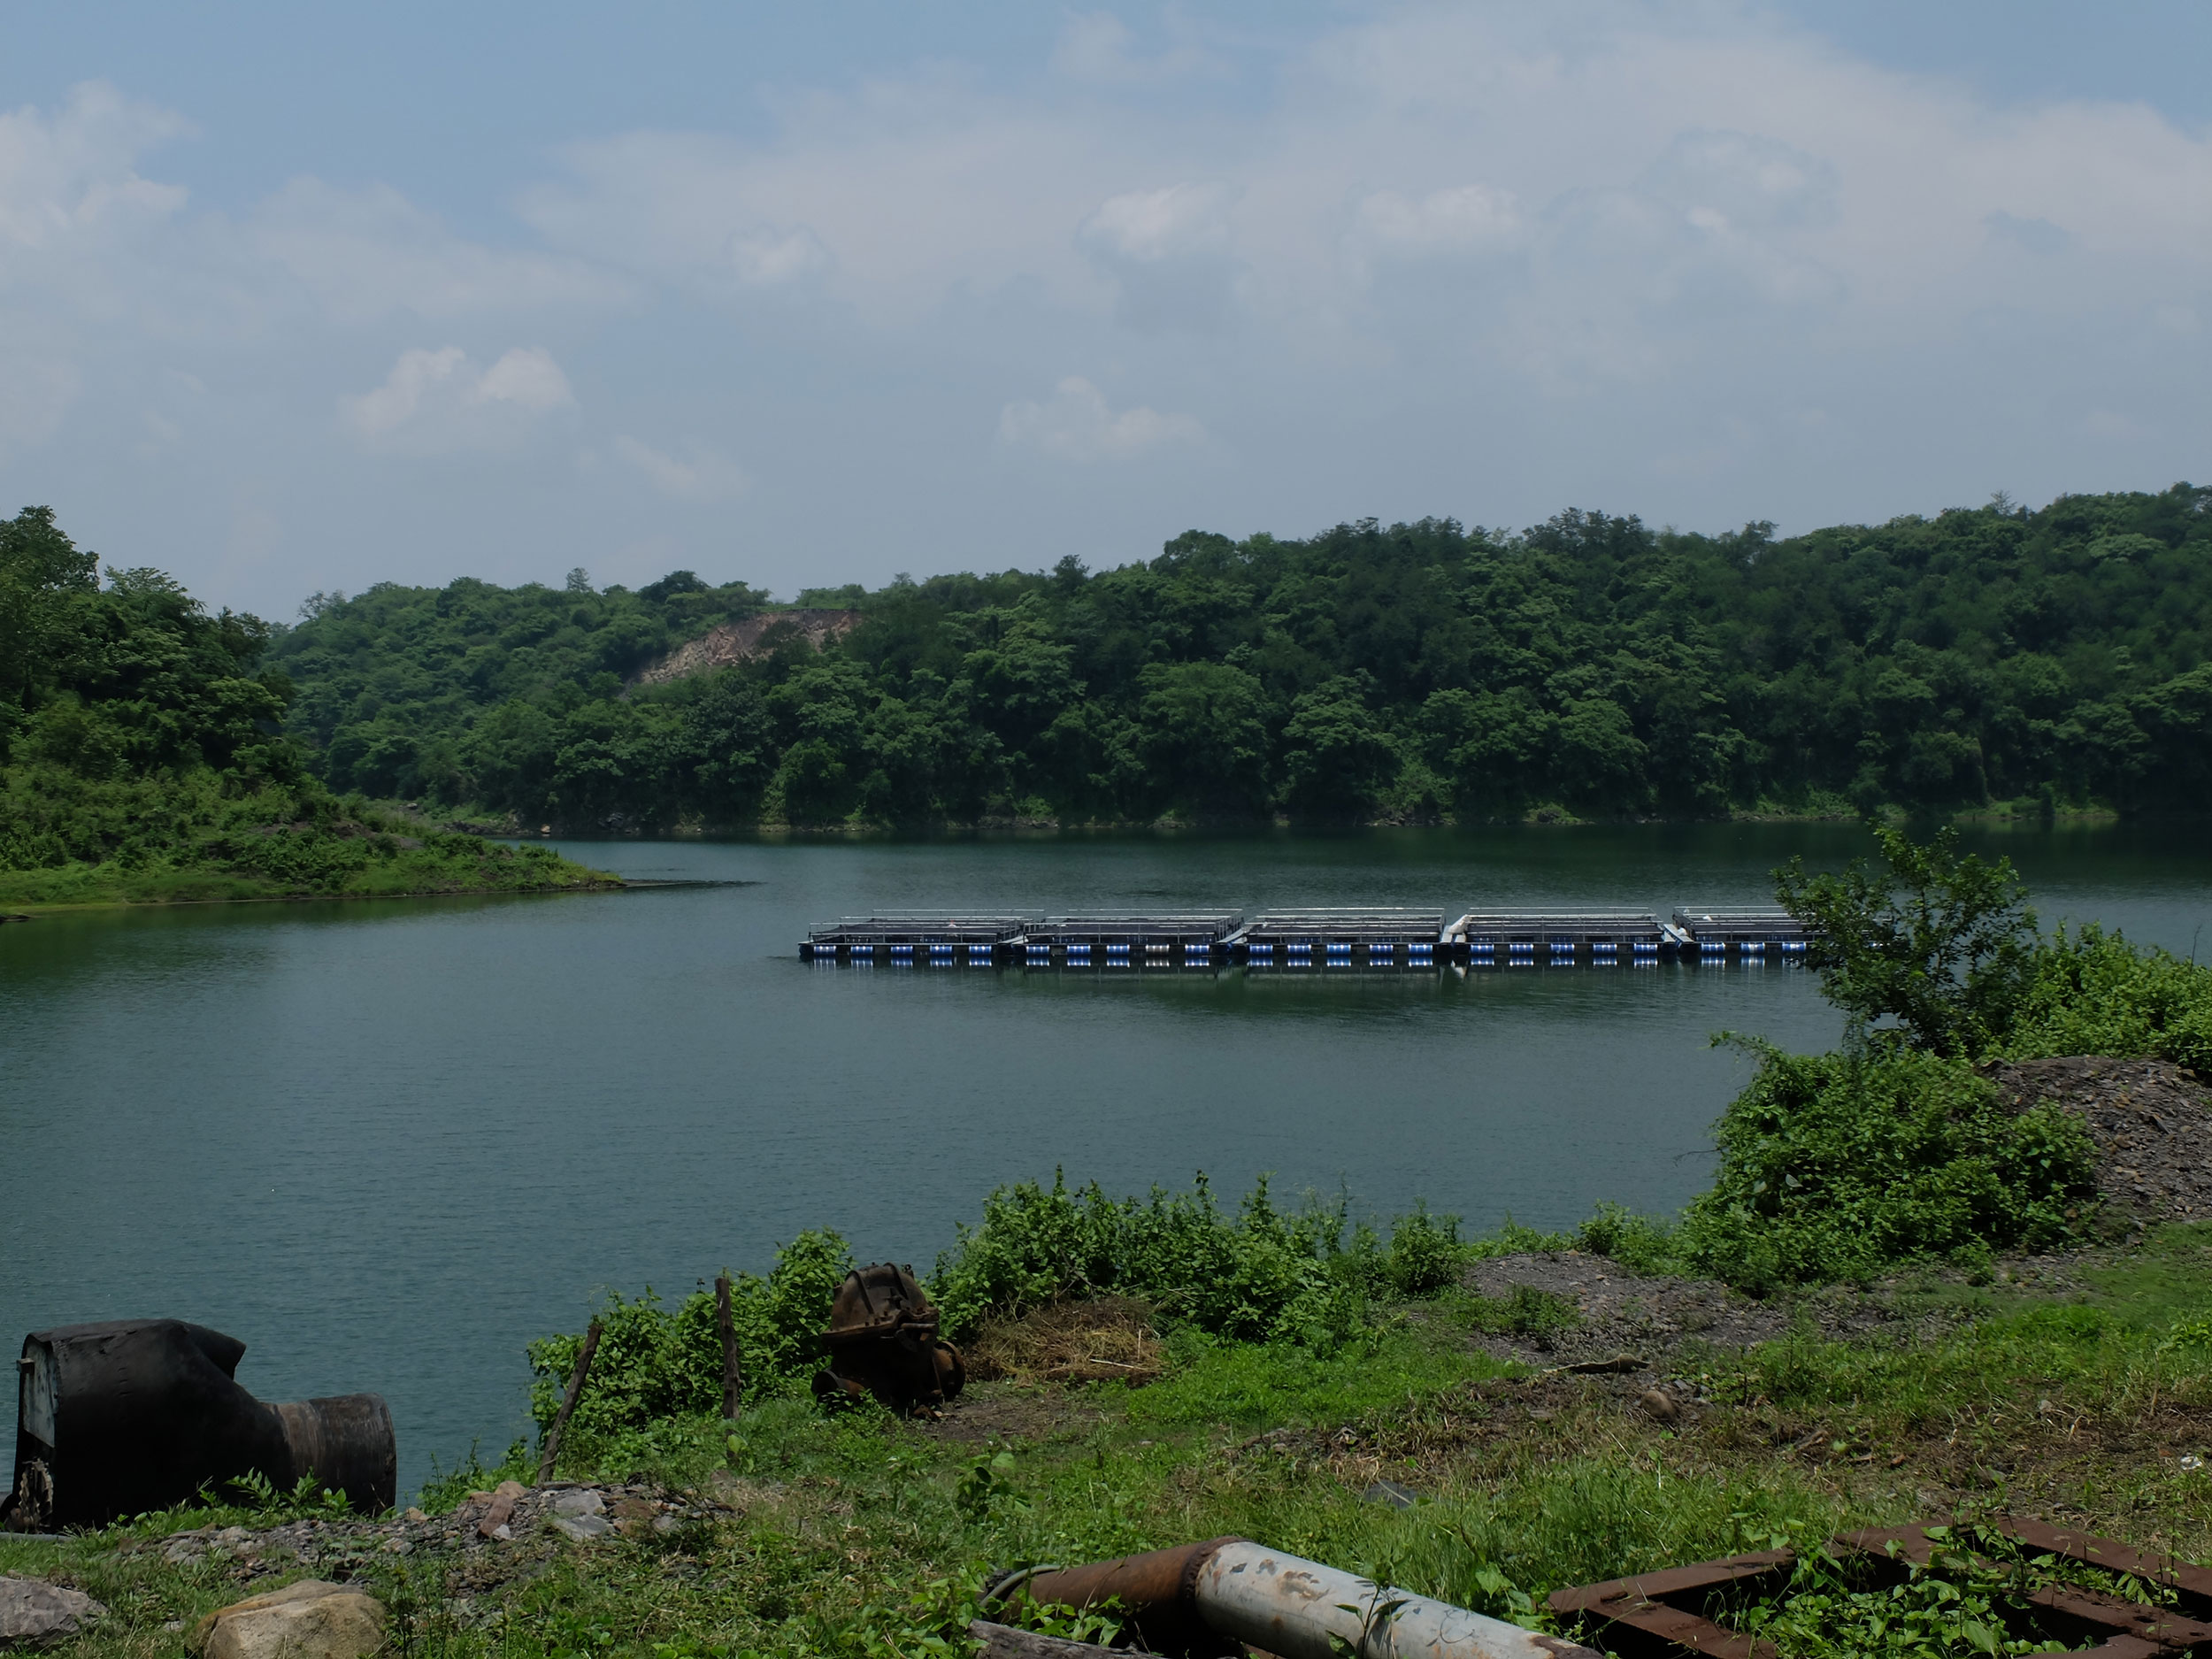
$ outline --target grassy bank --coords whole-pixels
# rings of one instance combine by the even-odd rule
[[[2183,1458],[2205,1454],[2212,1235],[2177,1227],[2040,1288],[1909,1276],[1874,1293],[1920,1333],[1904,1340],[1824,1340],[1809,1307],[1794,1333],[1740,1352],[1686,1340],[1659,1367],[1680,1415],[1660,1422],[1619,1379],[1549,1372],[1484,1348],[1496,1310],[1463,1290],[1379,1310],[1368,1331],[1329,1353],[1298,1344],[1177,1340],[1148,1386],[1012,1379],[977,1385],[965,1406],[938,1425],[900,1421],[873,1408],[826,1418],[798,1399],[767,1399],[730,1427],[703,1418],[672,1419],[642,1434],[580,1436],[564,1476],[633,1478],[699,1494],[709,1513],[670,1530],[581,1545],[541,1532],[506,1546],[388,1553],[373,1528],[341,1566],[245,1558],[219,1546],[180,1563],[160,1544],[165,1534],[215,1523],[269,1526],[268,1512],[178,1513],[58,1545],[0,1540],[0,1567],[77,1583],[114,1610],[80,1652],[140,1655],[174,1653],[177,1625],[256,1586],[311,1571],[363,1578],[397,1612],[401,1653],[447,1655],[914,1655],[962,1651],[955,1639],[989,1565],[1084,1559],[1234,1532],[1507,1617],[1531,1617],[1548,1587],[1836,1531],[1955,1513],[2032,1512],[2200,1560],[2212,1552],[2212,1482]],[[469,1468],[431,1495],[437,1509],[501,1472]]]
[[[1674,1219],[1603,1208],[1571,1236],[1510,1228],[1476,1239],[1423,1209],[1374,1225],[1336,1202],[1280,1203],[1265,1185],[1226,1205],[1207,1186],[1125,1198],[1060,1182],[1002,1188],[926,1278],[947,1335],[966,1346],[976,1380],[941,1417],[915,1421],[871,1404],[827,1414],[809,1395],[833,1293],[855,1257],[834,1233],[802,1233],[764,1274],[733,1274],[731,1308],[748,1394],[734,1419],[721,1417],[722,1350],[712,1295],[611,1297],[557,1472],[607,1489],[617,1528],[588,1541],[553,1526],[545,1494],[503,1538],[470,1494],[535,1473],[529,1446],[441,1473],[413,1517],[334,1517],[306,1496],[253,1511],[178,1510],[65,1542],[0,1540],[0,1566],[77,1584],[112,1609],[78,1649],[153,1659],[201,1612],[301,1575],[357,1578],[384,1597],[401,1655],[876,1656],[956,1653],[991,1568],[1098,1558],[1233,1532],[1541,1629],[1549,1589],[1861,1527],[2018,1513],[2200,1561],[2212,1555],[2212,1223],[2170,1223],[2136,1206],[2157,1157],[2201,1163],[2212,1120],[2212,971],[2096,933],[2041,937],[2008,870],[1884,834],[1889,869],[1779,881],[1821,927],[1823,988],[1853,1019],[1849,1045],[1828,1056],[1763,1050],[1759,1074],[1719,1119],[1716,1183]],[[1992,1581],[1959,1596],[1927,1583],[1878,1608],[1837,1592],[1785,1651],[1928,1655],[2030,1652],[1992,1635],[1993,1609],[2019,1591]],[[2108,1061],[2096,1105],[1994,1082],[2053,1056],[2116,1056],[2159,1088],[2156,1110],[2115,1107]],[[549,1425],[581,1338],[572,1333],[531,1345],[537,1421]]]

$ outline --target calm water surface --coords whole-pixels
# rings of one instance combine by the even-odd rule
[[[1419,1197],[1473,1224],[1571,1225],[1601,1199],[1670,1210],[1707,1180],[1710,1124],[1747,1067],[1707,1039],[1723,1027],[1823,1048],[1839,1028],[1807,975],[1779,968],[1541,971],[1312,979],[841,971],[803,966],[795,945],[810,922],[881,908],[1417,903],[1447,910],[1551,902],[1647,908],[1770,902],[1770,867],[1795,853],[1835,864],[1863,847],[1845,826],[1754,826],[1203,840],[1057,838],[918,843],[565,843],[564,851],[627,874],[741,884],[564,898],[233,907],[50,919],[0,930],[0,1342],[48,1324],[168,1314],[215,1325],[250,1345],[239,1378],[266,1399],[372,1388],[388,1395],[400,1430],[403,1487],[480,1441],[488,1455],[526,1428],[525,1341],[582,1322],[597,1290],[685,1292],[724,1266],[764,1268],[776,1242],[810,1225],[840,1228],[863,1256],[929,1262],[995,1184],[1066,1171],[1123,1192],[1207,1173],[1231,1195],[1263,1171],[1285,1191],[1347,1188],[1358,1208],[1386,1216]],[[2046,920],[2093,918],[2186,954],[2212,915],[2212,866],[2195,827],[1993,833],[2030,879]],[[12,1447],[13,1390],[3,1390],[0,1443]]]

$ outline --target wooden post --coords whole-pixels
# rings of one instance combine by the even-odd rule
[[[715,1281],[717,1316],[722,1351],[722,1415],[725,1422],[736,1420],[741,1405],[742,1380],[741,1364],[733,1323],[731,1279],[726,1272]]]
[[[537,1485],[543,1486],[552,1476],[565,1432],[583,1388],[602,1330],[601,1321],[595,1317],[589,1324],[576,1360],[567,1388],[553,1424],[547,1435],[537,1473]]]

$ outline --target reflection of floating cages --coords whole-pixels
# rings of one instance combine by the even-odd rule
[[[1846,1533],[1830,1543],[1845,1569],[1877,1585],[1901,1580],[1913,1568],[1941,1573],[1943,1555],[1957,1549],[1957,1539],[1974,1532],[2039,1555],[2133,1578],[2173,1597],[2172,1607],[2150,1606],[2071,1584],[2055,1581],[2024,1592],[2008,1620],[2012,1635],[2046,1642],[2053,1648],[2084,1647],[2109,1659],[2153,1659],[2212,1647],[2212,1571],[2135,1550],[2116,1541],[2005,1517],[1949,1529],[1928,1525]],[[1579,1621],[1590,1639],[1622,1656],[1698,1655],[1706,1659],[1778,1659],[1776,1647],[1717,1622],[1750,1596],[1770,1594],[1788,1582],[1797,1561],[1794,1552],[1783,1548],[1553,1591],[1550,1609],[1571,1625]]]
[[[964,1368],[957,1348],[938,1338],[939,1315],[908,1268],[883,1262],[848,1273],[833,1301],[829,1328],[823,1333],[831,1364],[814,1377],[811,1388],[818,1398],[831,1403],[872,1396],[897,1413],[925,1412],[959,1394],[964,1383]]]

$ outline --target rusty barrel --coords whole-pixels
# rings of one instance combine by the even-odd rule
[[[259,1401],[234,1379],[245,1344],[218,1331],[176,1319],[118,1321],[53,1328],[27,1335],[19,1363],[19,1418],[13,1490],[0,1511],[0,1525],[25,1532],[98,1526],[122,1517],[168,1507],[255,1473],[286,1490],[311,1473],[326,1488],[344,1492],[356,1509],[373,1512],[391,1508],[396,1494],[396,1438],[386,1402],[376,1394],[354,1394],[277,1404]]]

